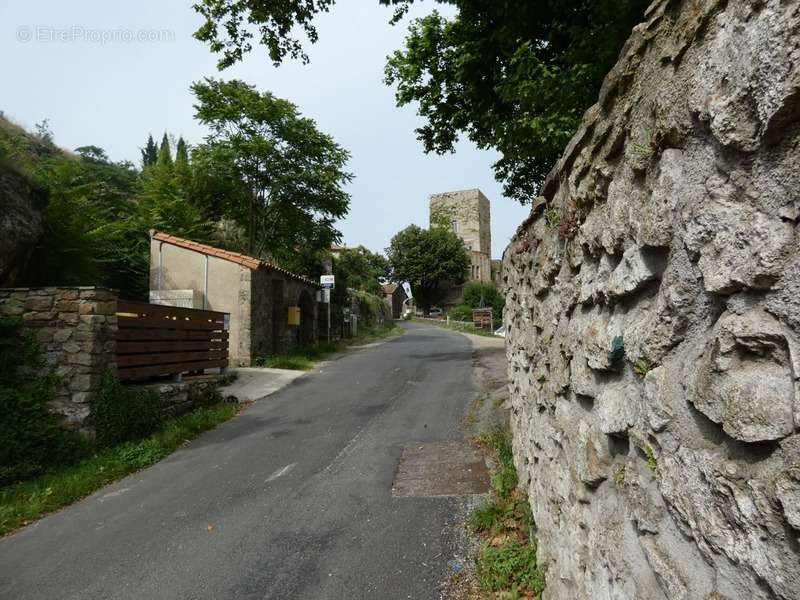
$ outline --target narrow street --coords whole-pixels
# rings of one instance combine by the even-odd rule
[[[407,332],[399,338],[351,351],[323,365],[268,398],[254,403],[237,417],[201,437],[154,466],[103,489],[88,498],[0,541],[0,598],[15,599],[276,599],[439,598],[438,584],[452,572],[455,520],[464,513],[468,496],[415,496],[412,490],[426,487],[416,480],[403,486],[409,495],[400,495],[393,486],[402,454],[423,451],[428,443],[462,439],[462,420],[475,394],[472,377],[472,346],[466,337],[434,327],[406,324]],[[459,456],[445,457],[450,477],[459,475]],[[429,472],[422,474],[435,480],[442,474]]]

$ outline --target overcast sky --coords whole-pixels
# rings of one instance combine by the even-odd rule
[[[103,147],[114,161],[126,159],[139,163],[139,151],[149,132],[158,139],[165,130],[194,144],[201,141],[206,131],[194,121],[189,84],[207,75],[241,79],[289,100],[353,154],[347,168],[356,176],[348,190],[352,197],[350,213],[339,225],[347,246],[363,245],[382,252],[395,232],[411,223],[428,226],[427,200],[430,193],[478,187],[491,199],[493,256],[499,258],[508,240],[528,210],[503,196],[490,168],[496,154],[477,150],[469,141],[461,142],[455,155],[425,155],[412,130],[421,122],[415,107],[395,108],[393,90],[382,83],[385,56],[401,46],[408,21],[393,27],[388,24],[392,10],[379,6],[377,0],[343,0],[317,22],[320,41],[309,48],[310,66],[290,61],[275,69],[261,48],[256,48],[243,63],[218,74],[215,58],[204,45],[190,37],[201,21],[191,8],[192,0],[140,0],[136,2],[5,0],[0,5],[0,62],[3,78],[0,108],[12,120],[28,128],[48,117],[57,144],[68,149],[90,144]],[[411,15],[420,15],[434,7],[432,1],[417,5]],[[154,41],[126,41],[122,38],[141,35]]]

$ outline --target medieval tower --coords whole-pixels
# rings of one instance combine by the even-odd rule
[[[482,281],[487,282],[492,280],[490,201],[479,189],[466,190],[441,193],[430,195],[430,224],[443,223],[450,227],[463,241],[471,260],[470,270],[467,281]],[[443,303],[448,306],[458,304],[461,298],[462,286],[454,286]]]

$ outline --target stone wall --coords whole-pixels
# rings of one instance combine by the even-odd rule
[[[547,598],[682,599],[800,599],[800,248],[797,237],[800,198],[800,4],[796,0],[720,1],[656,1],[633,32],[591,109],[505,253],[503,279],[507,292],[506,322],[515,459],[537,523],[540,561],[547,570]]]
[[[116,292],[98,287],[48,287],[44,288],[0,288],[0,316],[21,318],[27,328],[33,330],[48,366],[54,369],[60,381],[51,405],[53,411],[61,416],[65,427],[79,428],[89,414],[91,394],[99,388],[102,375],[107,369],[116,369]]]

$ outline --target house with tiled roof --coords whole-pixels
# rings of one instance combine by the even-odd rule
[[[318,329],[317,284],[307,278],[287,270],[275,264],[253,257],[157,231],[150,231],[150,281],[151,301],[169,304],[174,292],[183,291],[188,292],[196,308],[226,312],[230,314],[230,365],[235,366],[249,366],[255,357],[284,351],[295,345],[309,345],[316,342]]]

